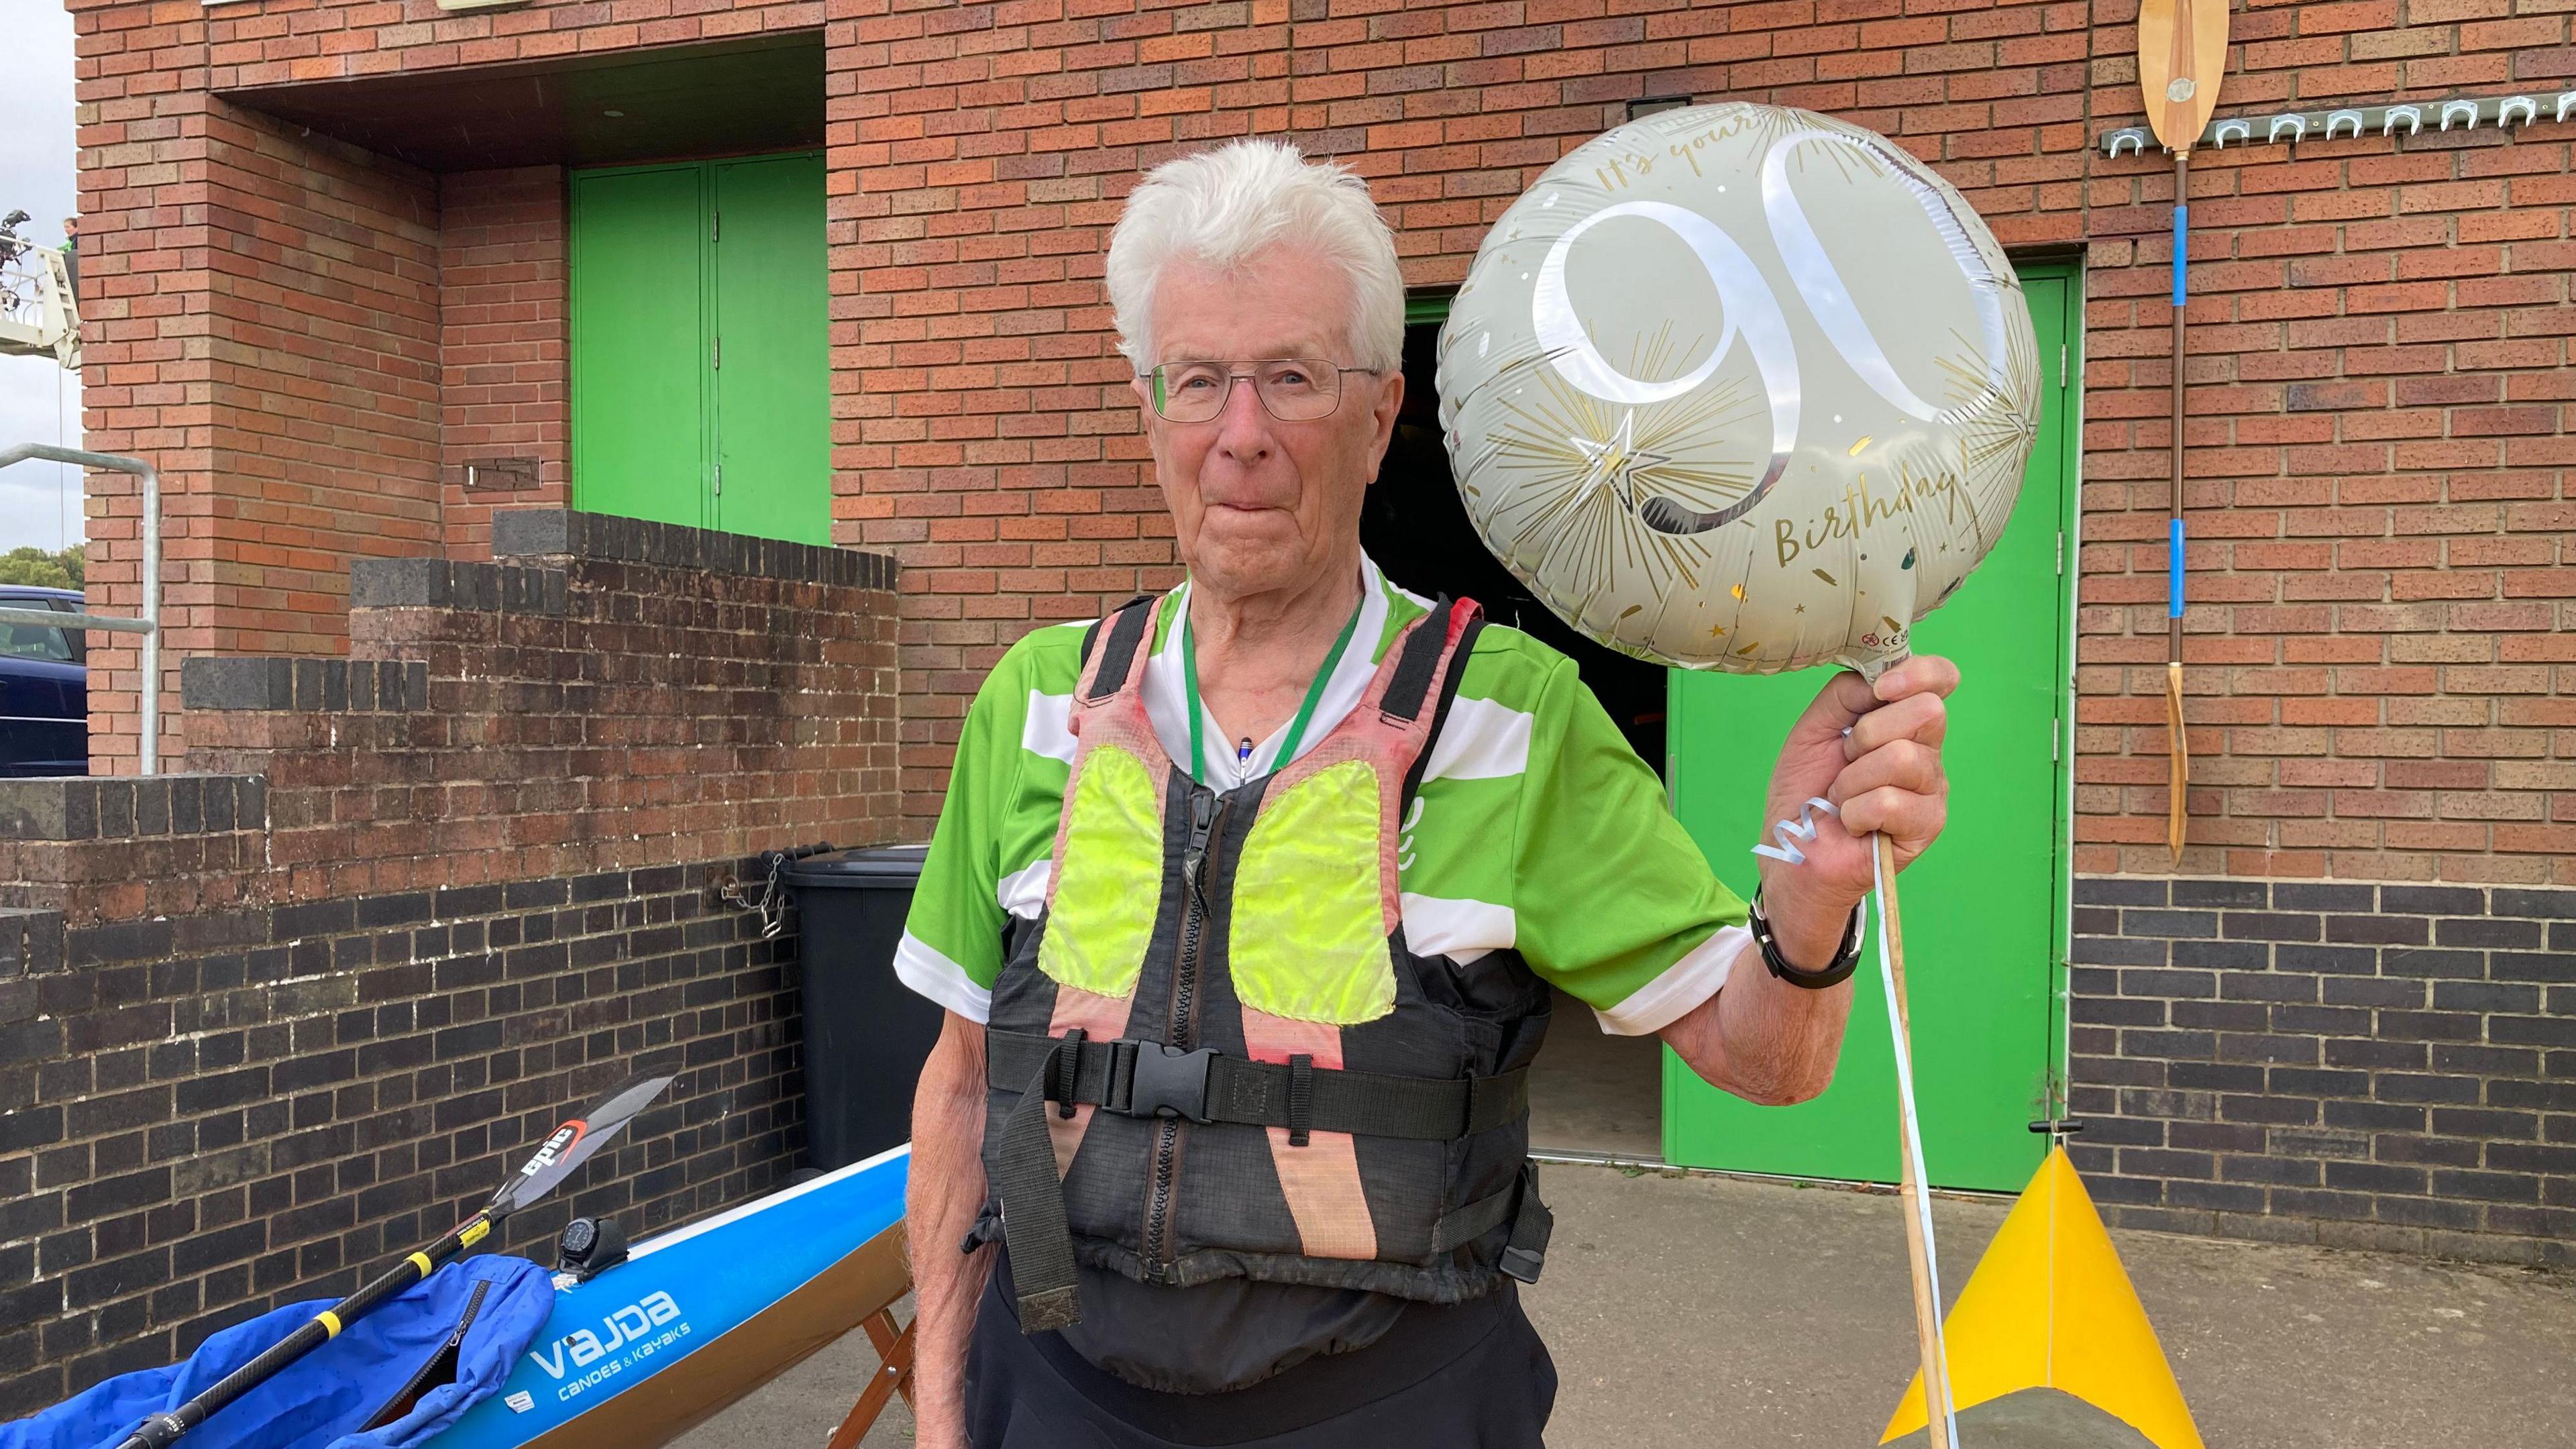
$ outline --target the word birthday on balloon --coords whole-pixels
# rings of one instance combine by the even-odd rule
[[[1959,477],[1947,468],[1919,474],[1900,462],[1898,487],[1890,494],[1873,494],[1866,473],[1859,474],[1843,492],[1841,504],[1808,519],[1803,528],[1784,517],[1773,520],[1779,566],[1787,567],[1804,551],[1817,550],[1833,539],[1860,539],[1872,525],[1912,510],[1917,498],[1942,501],[1946,511],[1945,522],[1957,522],[1959,509],[1969,505]]]

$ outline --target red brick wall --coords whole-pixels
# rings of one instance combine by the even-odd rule
[[[2085,247],[2089,257],[2076,868],[2162,872],[2161,590],[2167,345],[2163,242],[2170,175],[2160,158],[2101,159],[2090,139],[2136,117],[2133,4],[1874,0],[1688,6],[1581,0],[1246,0],[1175,7],[1117,3],[722,5],[655,19],[571,3],[444,19],[424,0],[378,5],[261,0],[200,12],[81,4],[91,170],[107,270],[91,426],[162,429],[149,445],[188,465],[190,358],[134,350],[186,332],[184,250],[145,283],[130,262],[191,233],[151,205],[199,110],[186,89],[469,64],[824,24],[828,41],[838,537],[903,555],[908,828],[926,832],[963,705],[989,662],[1027,627],[1172,578],[1174,559],[1107,327],[1098,253],[1137,172],[1182,148],[1241,133],[1286,134],[1359,166],[1398,226],[1410,284],[1454,283],[1490,220],[1543,167],[1646,96],[1759,99],[1829,110],[1898,136],[1957,182],[2011,247]],[[2195,826],[2184,872],[2544,882],[2576,880],[2576,750],[2567,479],[2569,128],[2545,124],[2517,136],[2269,145],[2204,157],[2195,184],[2191,672]],[[2512,0],[2256,5],[2237,14],[2224,111],[2576,85],[2567,14],[2512,14]],[[511,295],[449,304],[456,319],[489,302],[539,313],[505,342],[450,329],[444,383],[474,393],[500,346],[534,397],[449,402],[444,457],[482,427],[546,436],[544,349],[561,319],[492,249],[546,246],[497,180],[450,183],[446,203],[482,209],[441,261]],[[111,581],[124,520],[111,482],[94,505]],[[480,525],[455,497],[439,536],[470,554]]]
[[[446,553],[455,558],[488,558],[492,508],[568,502],[569,416],[566,206],[562,167],[545,166],[500,171],[457,173],[440,178],[440,263],[443,513]],[[502,490],[465,487],[468,461],[497,457],[537,459],[535,488]]]
[[[2576,500],[2570,497],[2572,369],[2570,125],[2519,132],[2251,147],[2193,157],[2188,452],[2187,721],[2194,764],[2187,873],[2576,884]],[[2164,516],[2168,503],[2171,162],[2161,157],[2092,162],[2076,867],[2164,874]],[[2382,0],[2353,4],[2261,5],[2236,15],[2224,113],[2576,87],[2567,13],[2515,15],[2510,0]],[[2094,128],[2138,123],[2132,0],[2101,3]]]
[[[963,708],[983,671],[1025,629],[1175,578],[1174,557],[1097,279],[1120,199],[1142,169],[1212,137],[1283,133],[1359,168],[1396,228],[1410,286],[1441,286],[1461,280],[1487,225],[1557,156],[1625,117],[1628,100],[1669,95],[1765,100],[1831,111],[1896,136],[1943,167],[2014,246],[2071,245],[2084,237],[2086,9],[2081,5],[1769,4],[1700,8],[1555,0],[1442,5],[1258,0],[1191,7],[1005,5],[956,11],[869,8],[828,62],[854,82],[833,92],[833,170],[856,178],[836,195],[838,464],[849,538],[906,558],[906,783],[913,830],[927,831]]]
[[[1399,228],[1409,284],[1454,283],[1489,222],[1543,166],[1650,94],[1762,100],[1827,110],[1897,136],[1959,185],[2011,247],[2089,246],[2077,869],[2163,872],[2162,602],[2168,171],[2160,160],[2101,160],[2090,138],[2137,119],[2132,0],[2086,5],[1856,0],[1692,8],[1587,3],[1281,4],[868,12],[833,64],[856,71],[856,93],[835,100],[843,225],[839,464],[860,540],[900,550],[924,584],[906,597],[908,803],[923,828],[972,682],[1028,626],[1170,578],[1172,558],[1106,328],[1098,259],[1122,191],[1152,162],[1212,136],[1285,132],[1358,165]],[[2576,682],[2567,485],[2569,127],[2520,135],[2259,148],[2207,158],[2195,188],[2194,549],[2189,682],[2196,768],[2189,872],[2545,882],[2576,880]],[[2229,110],[2540,87],[2576,71],[2565,14],[2510,18],[2507,0],[2258,7],[2237,16]]]

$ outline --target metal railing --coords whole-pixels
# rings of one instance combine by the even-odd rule
[[[161,535],[159,478],[153,466],[140,459],[41,444],[24,444],[0,450],[0,469],[28,460],[54,461],[85,468],[129,473],[141,479],[142,558],[140,618],[44,610],[0,609],[0,624],[29,624],[141,634],[138,772],[147,775],[158,773],[161,653],[160,612]]]

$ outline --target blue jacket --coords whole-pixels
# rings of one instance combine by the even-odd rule
[[[178,1441],[179,1449],[404,1449],[427,1442],[473,1404],[493,1394],[552,1311],[551,1273],[522,1258],[488,1255],[450,1263],[217,1413]],[[113,1449],[147,1417],[176,1408],[332,1305],[326,1298],[282,1308],[214,1334],[188,1359],[176,1365],[117,1376],[33,1417],[0,1426],[0,1449]],[[390,1423],[369,1427],[423,1376],[435,1385]]]

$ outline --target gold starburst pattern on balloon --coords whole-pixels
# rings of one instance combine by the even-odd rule
[[[2010,390],[1998,392],[1990,381],[1997,375],[1981,345],[1966,334],[1952,330],[1953,349],[1935,358],[1943,377],[1944,416],[1953,422],[1958,446],[1957,465],[1970,507],[1980,554],[1996,540],[2018,490],[2019,476],[2039,426],[2036,412],[2014,405],[2013,397],[2037,398],[2039,371],[2035,337],[2026,331],[2007,330],[2003,375],[2014,381]],[[2004,506],[1989,523],[1987,505],[2000,497]]]
[[[1633,511],[1640,501],[1635,490],[1635,475],[1670,464],[1671,456],[1639,446],[1633,438],[1636,409],[1625,408],[1611,436],[1600,440],[1570,436],[1567,441],[1584,454],[1590,465],[1584,477],[1575,485],[1579,490],[1605,490]]]
[[[1751,386],[1742,380],[1713,381],[1677,399],[1640,406],[1604,402],[1568,385],[1551,365],[1526,369],[1498,401],[1499,419],[1464,481],[1477,494],[1497,494],[1489,543],[1505,556],[1534,560],[1540,568],[1609,583],[1641,570],[1647,587],[1664,598],[1675,581],[1694,591],[1705,548],[1690,539],[1649,529],[1637,516],[1638,505],[1650,495],[1674,496],[1694,508],[1720,508],[1752,487],[1754,470],[1688,461],[1743,450],[1731,445],[1763,405]],[[1710,344],[1703,336],[1678,345],[1670,321],[1633,343],[1627,373],[1645,379],[1677,375]]]

